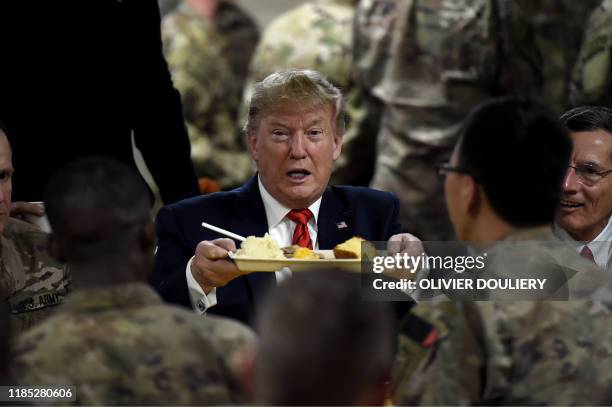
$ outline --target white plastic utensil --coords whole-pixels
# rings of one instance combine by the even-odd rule
[[[221,228],[215,226],[207,223],[206,222],[202,222],[202,226],[205,228],[215,231],[221,234],[240,241],[244,241],[247,239],[244,237],[239,235]]]

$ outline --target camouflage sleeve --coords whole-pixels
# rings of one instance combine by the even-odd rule
[[[541,95],[544,80],[542,69],[543,65],[542,56],[538,48],[530,16],[533,14],[534,3],[527,0],[499,0],[494,2],[491,35],[497,35],[498,50],[495,82],[498,89],[493,89],[494,93],[502,94],[513,94],[537,97]]]
[[[5,274],[10,274],[14,280],[14,290],[7,299],[11,310],[11,322],[15,335],[33,326],[51,314],[56,305],[62,304],[70,290],[71,282],[69,271],[65,266],[52,258],[47,251],[47,235],[26,225],[22,221],[11,220],[5,231],[2,241],[2,268]]]
[[[570,87],[570,102],[572,106],[589,105],[599,105],[612,107],[612,68],[610,58],[612,43],[612,2],[604,1],[601,7],[595,10],[590,17],[581,49],[572,76],[572,81]]]
[[[403,402],[407,404],[441,405],[462,405],[473,404],[481,399],[484,390],[486,370],[486,353],[482,339],[483,329],[483,322],[480,314],[473,304],[444,302],[439,304],[427,303],[420,303],[415,309],[415,313],[424,319],[433,323],[439,333],[440,337],[436,346],[408,382],[403,384]]]
[[[336,163],[332,179],[333,184],[368,185],[373,175],[376,157],[376,146],[383,106],[382,101],[373,95],[372,89],[382,81],[385,66],[390,54],[389,42],[396,15],[395,11],[396,5],[394,1],[384,1],[376,2],[368,0],[361,0],[356,8],[352,27],[352,57],[353,61],[351,87],[350,92],[346,92],[346,107],[350,122],[343,140],[343,153]]]

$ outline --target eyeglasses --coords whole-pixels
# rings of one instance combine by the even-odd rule
[[[590,165],[580,164],[575,166],[571,165],[568,165],[569,168],[573,168],[576,175],[582,183],[588,186],[592,186],[598,182],[603,178],[609,174],[612,173],[612,169],[602,171],[598,171]]]
[[[454,172],[464,174],[471,175],[468,171],[462,168],[454,166],[448,163],[440,163],[435,165],[437,172],[440,177],[444,177],[445,176],[450,172]]]

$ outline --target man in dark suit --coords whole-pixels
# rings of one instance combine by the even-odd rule
[[[268,287],[276,281],[273,273],[242,274],[228,258],[228,252],[237,249],[234,241],[202,228],[201,222],[207,222],[245,236],[269,234],[281,247],[295,244],[321,249],[330,249],[355,235],[374,241],[400,240],[400,246],[413,239],[411,235],[397,235],[401,229],[397,221],[398,202],[393,194],[359,187],[328,186],[333,164],[340,154],[344,129],[344,111],[341,93],[318,72],[297,70],[274,73],[256,85],[250,104],[246,126],[249,148],[259,173],[237,190],[189,199],[163,208],[158,215],[159,247],[152,282],[166,300],[192,307],[199,313],[206,311],[235,318],[248,323],[255,305]],[[277,281],[287,278],[288,270],[275,273]]]
[[[80,157],[94,155],[111,157],[135,168],[131,134],[159,188],[163,201],[167,204],[199,194],[199,190],[190,156],[190,146],[183,120],[179,94],[173,87],[168,69],[162,54],[159,10],[156,0],[110,0],[90,1],[69,0],[65,1],[38,1],[34,3],[19,1],[0,1],[0,46],[3,62],[0,71],[0,116],[8,127],[15,153],[14,160],[16,166],[14,199],[40,202],[44,185],[54,172],[68,162]]]

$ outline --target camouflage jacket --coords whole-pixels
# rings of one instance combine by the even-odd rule
[[[451,147],[455,143],[460,125],[471,109],[488,98],[504,94],[539,95],[542,87],[541,57],[535,44],[529,18],[521,1],[497,0],[464,0],[458,1],[436,0],[361,0],[356,13],[355,44],[355,75],[361,84],[386,105],[379,142],[379,161],[393,168],[409,165],[409,157],[427,154],[432,148]]]
[[[162,26],[164,52],[170,68],[175,86],[181,94],[185,116],[191,143],[191,154],[198,176],[210,178],[226,189],[240,185],[252,175],[253,169],[238,119],[238,115],[249,62],[259,38],[258,30],[253,20],[237,6],[227,1],[222,1],[213,22],[206,20],[195,13],[187,3],[182,4],[164,18]]]
[[[139,282],[120,286],[76,291],[59,312],[19,338],[14,350],[13,375],[19,384],[27,385],[65,385],[76,386],[76,404],[97,405],[123,404],[134,405],[164,404],[169,405],[233,404],[245,401],[235,379],[242,352],[251,351],[256,339],[251,330],[237,322],[209,316],[203,318],[182,308],[166,305],[150,287]]]
[[[10,218],[3,233],[0,237],[1,267],[0,289],[9,305],[11,313],[11,322],[13,333],[16,334],[29,328],[48,316],[55,308],[55,306],[63,302],[70,289],[70,276],[65,266],[52,259],[47,251],[47,235],[34,226],[16,219]]]
[[[604,0],[599,7],[592,13],[588,22],[583,44],[573,73],[570,99],[573,105],[600,105],[612,108],[612,72],[611,61],[612,39],[612,1]]]
[[[356,11],[354,37],[354,76],[364,101],[357,104],[367,106],[367,116],[361,120],[364,125],[356,131],[355,139],[366,139],[374,133],[376,154],[371,187],[395,193],[400,201],[399,220],[404,230],[414,234],[425,240],[453,240],[453,233],[444,202],[442,184],[438,182],[435,163],[448,161],[464,120],[474,107],[491,97],[512,94],[528,96],[541,94],[543,80],[541,55],[536,45],[534,32],[525,4],[530,0],[361,0]]]
[[[547,405],[602,404],[612,381],[609,365],[612,361],[612,338],[609,327],[612,322],[612,292],[596,301],[594,294],[603,285],[612,290],[612,279],[568,248],[560,245],[554,251],[543,239],[553,239],[551,230],[531,229],[512,235],[503,243],[524,241],[537,246],[539,241],[547,246],[546,253],[538,254],[537,250],[531,251],[529,256],[548,258],[552,256],[578,273],[570,279],[571,291],[585,296],[569,301],[505,301],[421,302],[413,309],[416,316],[435,325],[437,341],[410,378],[399,384],[395,401],[399,404],[452,405],[476,404]],[[599,280],[589,278],[596,275]],[[509,263],[508,268],[517,266]]]

